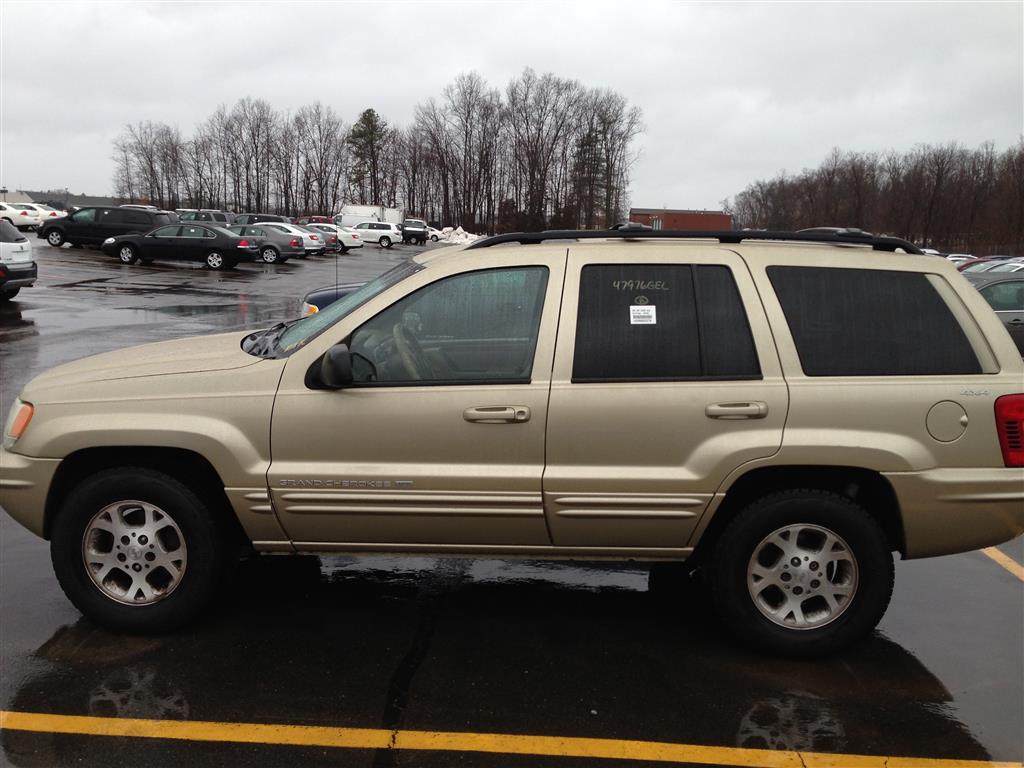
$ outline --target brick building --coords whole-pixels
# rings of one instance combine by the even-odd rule
[[[679,230],[732,230],[732,215],[717,211],[682,210],[674,209],[630,208],[629,221],[650,226],[654,229]]]

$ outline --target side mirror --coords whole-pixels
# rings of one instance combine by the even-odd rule
[[[322,359],[320,367],[320,379],[324,386],[331,389],[339,389],[353,385],[352,356],[346,344],[339,344],[330,348]]]

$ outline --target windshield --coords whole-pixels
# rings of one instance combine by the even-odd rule
[[[278,348],[286,353],[302,346],[325,330],[374,297],[401,281],[423,269],[422,265],[411,260],[396,266],[360,288],[328,305],[324,310],[308,316],[288,328],[278,340]]]

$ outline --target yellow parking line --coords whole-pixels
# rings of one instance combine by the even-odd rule
[[[394,731],[379,729],[197,721],[180,721],[72,716],[43,713],[0,711],[0,729],[52,733],[97,736],[169,739],[194,741],[366,749],[420,750],[627,760],[773,768],[1024,768],[1022,762],[996,763],[984,761],[796,752],[629,740],[505,734],[425,731]]]
[[[1022,581],[1024,581],[1024,566],[1023,566],[995,547],[992,547],[980,550],[998,564]]]

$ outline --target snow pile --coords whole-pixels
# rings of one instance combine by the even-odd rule
[[[480,235],[465,232],[461,226],[454,229],[450,227],[446,227],[441,230],[442,234],[442,240],[447,243],[452,244],[465,244],[470,243],[480,238]]]

